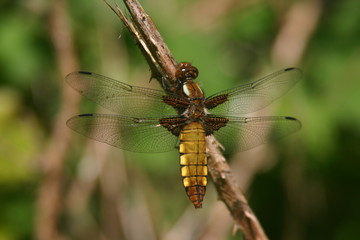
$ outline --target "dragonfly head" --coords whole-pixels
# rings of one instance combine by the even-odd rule
[[[190,64],[192,63],[186,62],[180,62],[175,73],[176,78],[182,83],[182,84],[192,80],[196,79],[198,75],[198,69],[195,67]]]

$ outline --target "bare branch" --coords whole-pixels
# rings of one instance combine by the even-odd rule
[[[225,204],[230,212],[236,224],[241,230],[247,240],[264,240],[268,239],[255,215],[251,209],[244,195],[236,183],[231,173],[231,170],[224,157],[220,151],[217,142],[213,136],[210,136],[206,138],[209,151],[209,159],[208,164],[210,175],[211,175],[220,198]]]
[[[62,91],[61,108],[57,116],[49,142],[43,153],[41,153],[41,165],[44,177],[40,187],[37,203],[37,213],[35,234],[37,239],[42,240],[52,239],[56,240],[65,238],[59,232],[57,228],[59,216],[62,209],[62,199],[61,186],[63,179],[63,168],[65,159],[69,145],[71,132],[64,130],[66,120],[69,116],[74,114],[80,97],[73,91],[69,88],[64,88]],[[75,57],[73,39],[67,19],[67,1],[53,1],[52,10],[50,18],[50,34],[54,46],[60,73],[59,79],[63,79],[67,73],[72,71],[78,68],[77,58]]]
[[[175,70],[178,65],[157,29],[151,18],[146,13],[138,1],[134,0],[124,0],[124,2],[131,15],[129,19],[119,6],[113,7],[105,0],[104,1],[116,14],[120,18],[134,38],[141,51],[148,63],[152,72],[152,78],[156,78],[162,86],[162,81],[167,81],[168,86],[172,86],[175,82]]]
[[[315,0],[317,1],[303,1],[295,2],[291,7],[284,18],[283,23],[279,31],[272,47],[272,60],[279,65],[287,65],[294,66],[298,65],[301,60],[310,39],[317,26],[322,13],[322,6],[321,1]]]

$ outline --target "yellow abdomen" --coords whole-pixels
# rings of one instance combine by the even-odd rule
[[[196,208],[202,207],[203,198],[205,194],[207,182],[207,176],[208,172],[205,142],[205,132],[202,126],[199,122],[192,122],[183,128],[180,134],[180,143],[179,147],[180,157],[181,173],[183,180],[183,184],[185,188],[187,194],[190,199]]]

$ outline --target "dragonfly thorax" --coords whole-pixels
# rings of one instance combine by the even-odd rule
[[[182,95],[186,97],[191,101],[191,100],[204,99],[204,94],[199,85],[191,80],[192,81],[189,81],[182,86],[182,91],[183,91]]]
[[[188,119],[188,123],[189,122],[201,121],[206,117],[207,113],[204,106],[204,100],[202,99],[198,99],[196,100],[192,100],[188,107],[182,114],[182,115]]]

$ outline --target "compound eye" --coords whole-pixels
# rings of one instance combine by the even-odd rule
[[[198,72],[197,68],[191,65],[191,64],[187,62],[183,62],[179,64],[175,74],[176,78],[180,80],[188,80],[197,78],[198,74]]]
[[[197,78],[198,74],[198,72],[197,68],[196,68],[192,66],[188,69],[188,72],[186,74],[187,76],[193,79]]]

